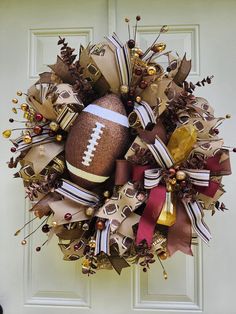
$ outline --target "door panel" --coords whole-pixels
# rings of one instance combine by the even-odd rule
[[[194,247],[194,257],[187,257],[179,253],[165,263],[169,278],[166,282],[163,278],[161,266],[156,262],[148,273],[144,273],[135,267],[123,270],[121,277],[110,271],[98,271],[96,275],[89,278],[81,274],[80,262],[64,262],[55,239],[38,254],[34,248],[43,242],[42,234],[35,234],[24,248],[20,244],[20,238],[12,236],[17,228],[29,219],[22,185],[19,179],[12,180],[10,171],[5,164],[11,154],[7,152],[6,141],[1,139],[1,217],[0,240],[1,253],[0,258],[0,301],[6,314],[34,314],[87,313],[91,314],[110,313],[135,313],[137,309],[142,313],[152,313],[154,309],[160,313],[189,313],[201,311],[205,314],[235,314],[234,304],[235,276],[234,268],[236,253],[232,248],[234,235],[233,226],[236,216],[233,206],[235,200],[234,191],[235,177],[225,178],[227,194],[222,199],[232,210],[224,214],[219,212],[213,217],[205,217],[214,237],[209,248],[200,244]],[[91,41],[96,42],[102,40],[103,36],[114,31],[125,41],[128,35],[124,19],[127,15],[135,21],[135,15],[140,14],[142,18],[137,33],[137,39],[143,49],[153,41],[157,32],[163,24],[169,24],[169,32],[163,35],[160,40],[167,43],[167,50],[178,51],[182,56],[185,51],[193,63],[190,79],[194,82],[208,75],[215,74],[212,85],[198,90],[197,94],[207,98],[215,108],[219,116],[230,112],[234,118],[236,111],[234,104],[234,76],[236,65],[234,58],[236,43],[235,36],[231,35],[236,27],[235,15],[236,1],[200,1],[171,0],[167,2],[153,0],[143,1],[106,0],[81,1],[34,1],[0,0],[0,28],[1,48],[0,52],[1,114],[1,129],[8,128],[8,120],[11,110],[10,101],[18,89],[26,90],[37,78],[37,73],[45,70],[45,65],[53,63],[58,51],[56,44],[58,36],[66,37],[70,45],[78,49],[81,42],[84,46]],[[235,119],[227,120],[223,133],[226,144],[234,144],[232,135],[235,131]],[[235,169],[235,159],[232,155],[232,168]]]

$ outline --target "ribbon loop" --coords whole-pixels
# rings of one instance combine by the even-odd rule
[[[115,33],[112,34],[114,35],[105,37],[115,50],[116,60],[117,63],[120,80],[122,85],[127,85],[128,87],[131,81],[132,73],[132,72],[129,49],[126,43],[124,46]]]
[[[99,198],[98,195],[85,189],[80,187],[69,181],[64,179],[62,179],[62,183],[55,191],[64,196],[80,204],[88,206],[94,206],[99,202]]]
[[[203,220],[202,214],[202,210],[199,203],[195,201],[196,202],[188,202],[184,200],[182,200],[184,206],[191,221],[192,226],[194,230],[203,241],[208,244],[210,240],[212,237],[208,227]]]
[[[144,175],[144,188],[147,189],[151,189],[159,185],[160,180],[161,182],[162,174],[162,169],[156,168],[155,169],[151,169],[145,170]]]
[[[156,123],[156,117],[152,109],[147,102],[143,101],[141,101],[140,104],[136,103],[135,102],[135,107],[133,111],[130,114],[128,120],[129,118],[129,123],[130,127],[137,127],[141,125],[143,129],[145,129],[149,126],[155,125]]]
[[[205,187],[209,186],[210,175],[210,171],[209,170],[193,169],[184,169],[184,172],[188,175],[190,180],[192,183],[192,184],[200,186],[205,186]]]
[[[160,166],[165,169],[168,169],[173,166],[174,162],[174,161],[168,149],[158,136],[156,136],[154,144],[147,144],[147,145],[149,149],[152,153],[155,159]]]

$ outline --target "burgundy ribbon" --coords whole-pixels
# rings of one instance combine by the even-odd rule
[[[220,184],[219,182],[211,181],[209,181],[209,185],[207,187],[199,186],[195,186],[195,188],[198,192],[203,194],[209,197],[213,198],[219,188]]]
[[[176,220],[175,224],[170,227],[169,227],[168,231],[167,246],[170,256],[174,254],[175,252],[179,250],[186,254],[191,255],[193,255],[191,248],[192,230],[191,223],[187,213],[182,203],[181,202],[177,202],[177,207]]]
[[[230,175],[231,173],[231,171],[230,158],[226,159],[222,162],[220,162],[221,156],[224,153],[228,155],[229,155],[229,151],[227,150],[222,150],[214,156],[207,159],[206,166],[206,168],[210,170],[211,171],[211,175],[219,175],[217,176],[226,175]]]
[[[150,192],[146,207],[145,208],[140,220],[139,223],[136,240],[136,244],[138,244],[144,240],[146,240],[149,247],[150,247],[152,242],[154,230],[157,222],[157,220],[160,214],[166,199],[166,189],[165,187],[160,185],[152,189]]]
[[[135,182],[143,182],[144,176],[145,169],[146,170],[152,168],[148,165],[143,166],[139,165],[135,165],[134,167],[133,165],[132,174],[132,180]]]

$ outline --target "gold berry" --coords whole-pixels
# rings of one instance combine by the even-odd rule
[[[168,256],[169,255],[165,252],[162,253],[158,255],[161,260],[166,260]]]
[[[121,85],[120,88],[120,92],[123,94],[127,94],[129,91],[129,87],[126,85]]]
[[[141,102],[142,98],[139,96],[136,97],[136,102],[139,102],[137,103]]]
[[[158,53],[163,52],[166,48],[166,44],[164,43],[157,43],[153,45],[151,49],[153,52]]]
[[[57,227],[57,222],[55,221],[53,221],[52,224],[53,227]]]
[[[151,76],[156,74],[156,68],[154,66],[149,66],[147,69],[148,76],[149,74]]]
[[[58,142],[62,141],[63,138],[61,134],[57,134],[59,135],[56,135],[56,139]]]
[[[180,181],[182,181],[186,179],[186,173],[184,171],[178,170],[176,173],[176,179]]]
[[[230,119],[231,117],[230,113],[229,115],[228,113],[226,116],[226,119]]]
[[[29,135],[25,135],[23,139],[24,143],[29,144],[32,142],[32,137]]]
[[[110,192],[109,191],[105,191],[103,194],[103,195],[105,198],[109,198],[110,196]]]
[[[12,101],[12,103],[17,104],[18,102],[19,101],[15,98],[13,98]]]
[[[22,96],[22,91],[17,91],[17,96]]]
[[[52,121],[49,126],[51,130],[55,132],[56,131],[59,129],[59,126],[56,122]]]
[[[90,216],[88,217],[93,216],[94,212],[95,212],[94,208],[90,207],[89,207],[85,209],[85,212],[86,216]]]
[[[22,246],[23,245],[26,245],[27,243],[27,241],[25,239],[21,241]]]
[[[11,130],[9,129],[10,130],[6,130],[2,132],[3,137],[5,138],[9,138],[11,135]]]
[[[21,110],[26,111],[28,110],[29,106],[25,103],[24,102],[21,106]]]

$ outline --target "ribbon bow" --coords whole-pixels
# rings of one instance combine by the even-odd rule
[[[150,169],[144,170],[144,187],[151,190],[147,204],[142,217],[141,216],[136,242],[139,244],[142,240],[146,240],[149,245],[151,244],[153,234],[156,222],[160,214],[166,198],[166,187],[160,184],[164,172],[174,166],[174,161],[168,149],[162,141],[157,136],[154,144],[146,144],[152,153],[156,161],[160,166],[160,168]],[[200,204],[196,201],[194,201],[183,198],[182,202],[190,220],[194,230],[203,241],[208,243],[211,238],[211,235],[209,229],[203,220],[202,209]],[[188,177],[192,184],[201,187],[209,187],[210,179],[210,170],[186,169],[181,169]]]

